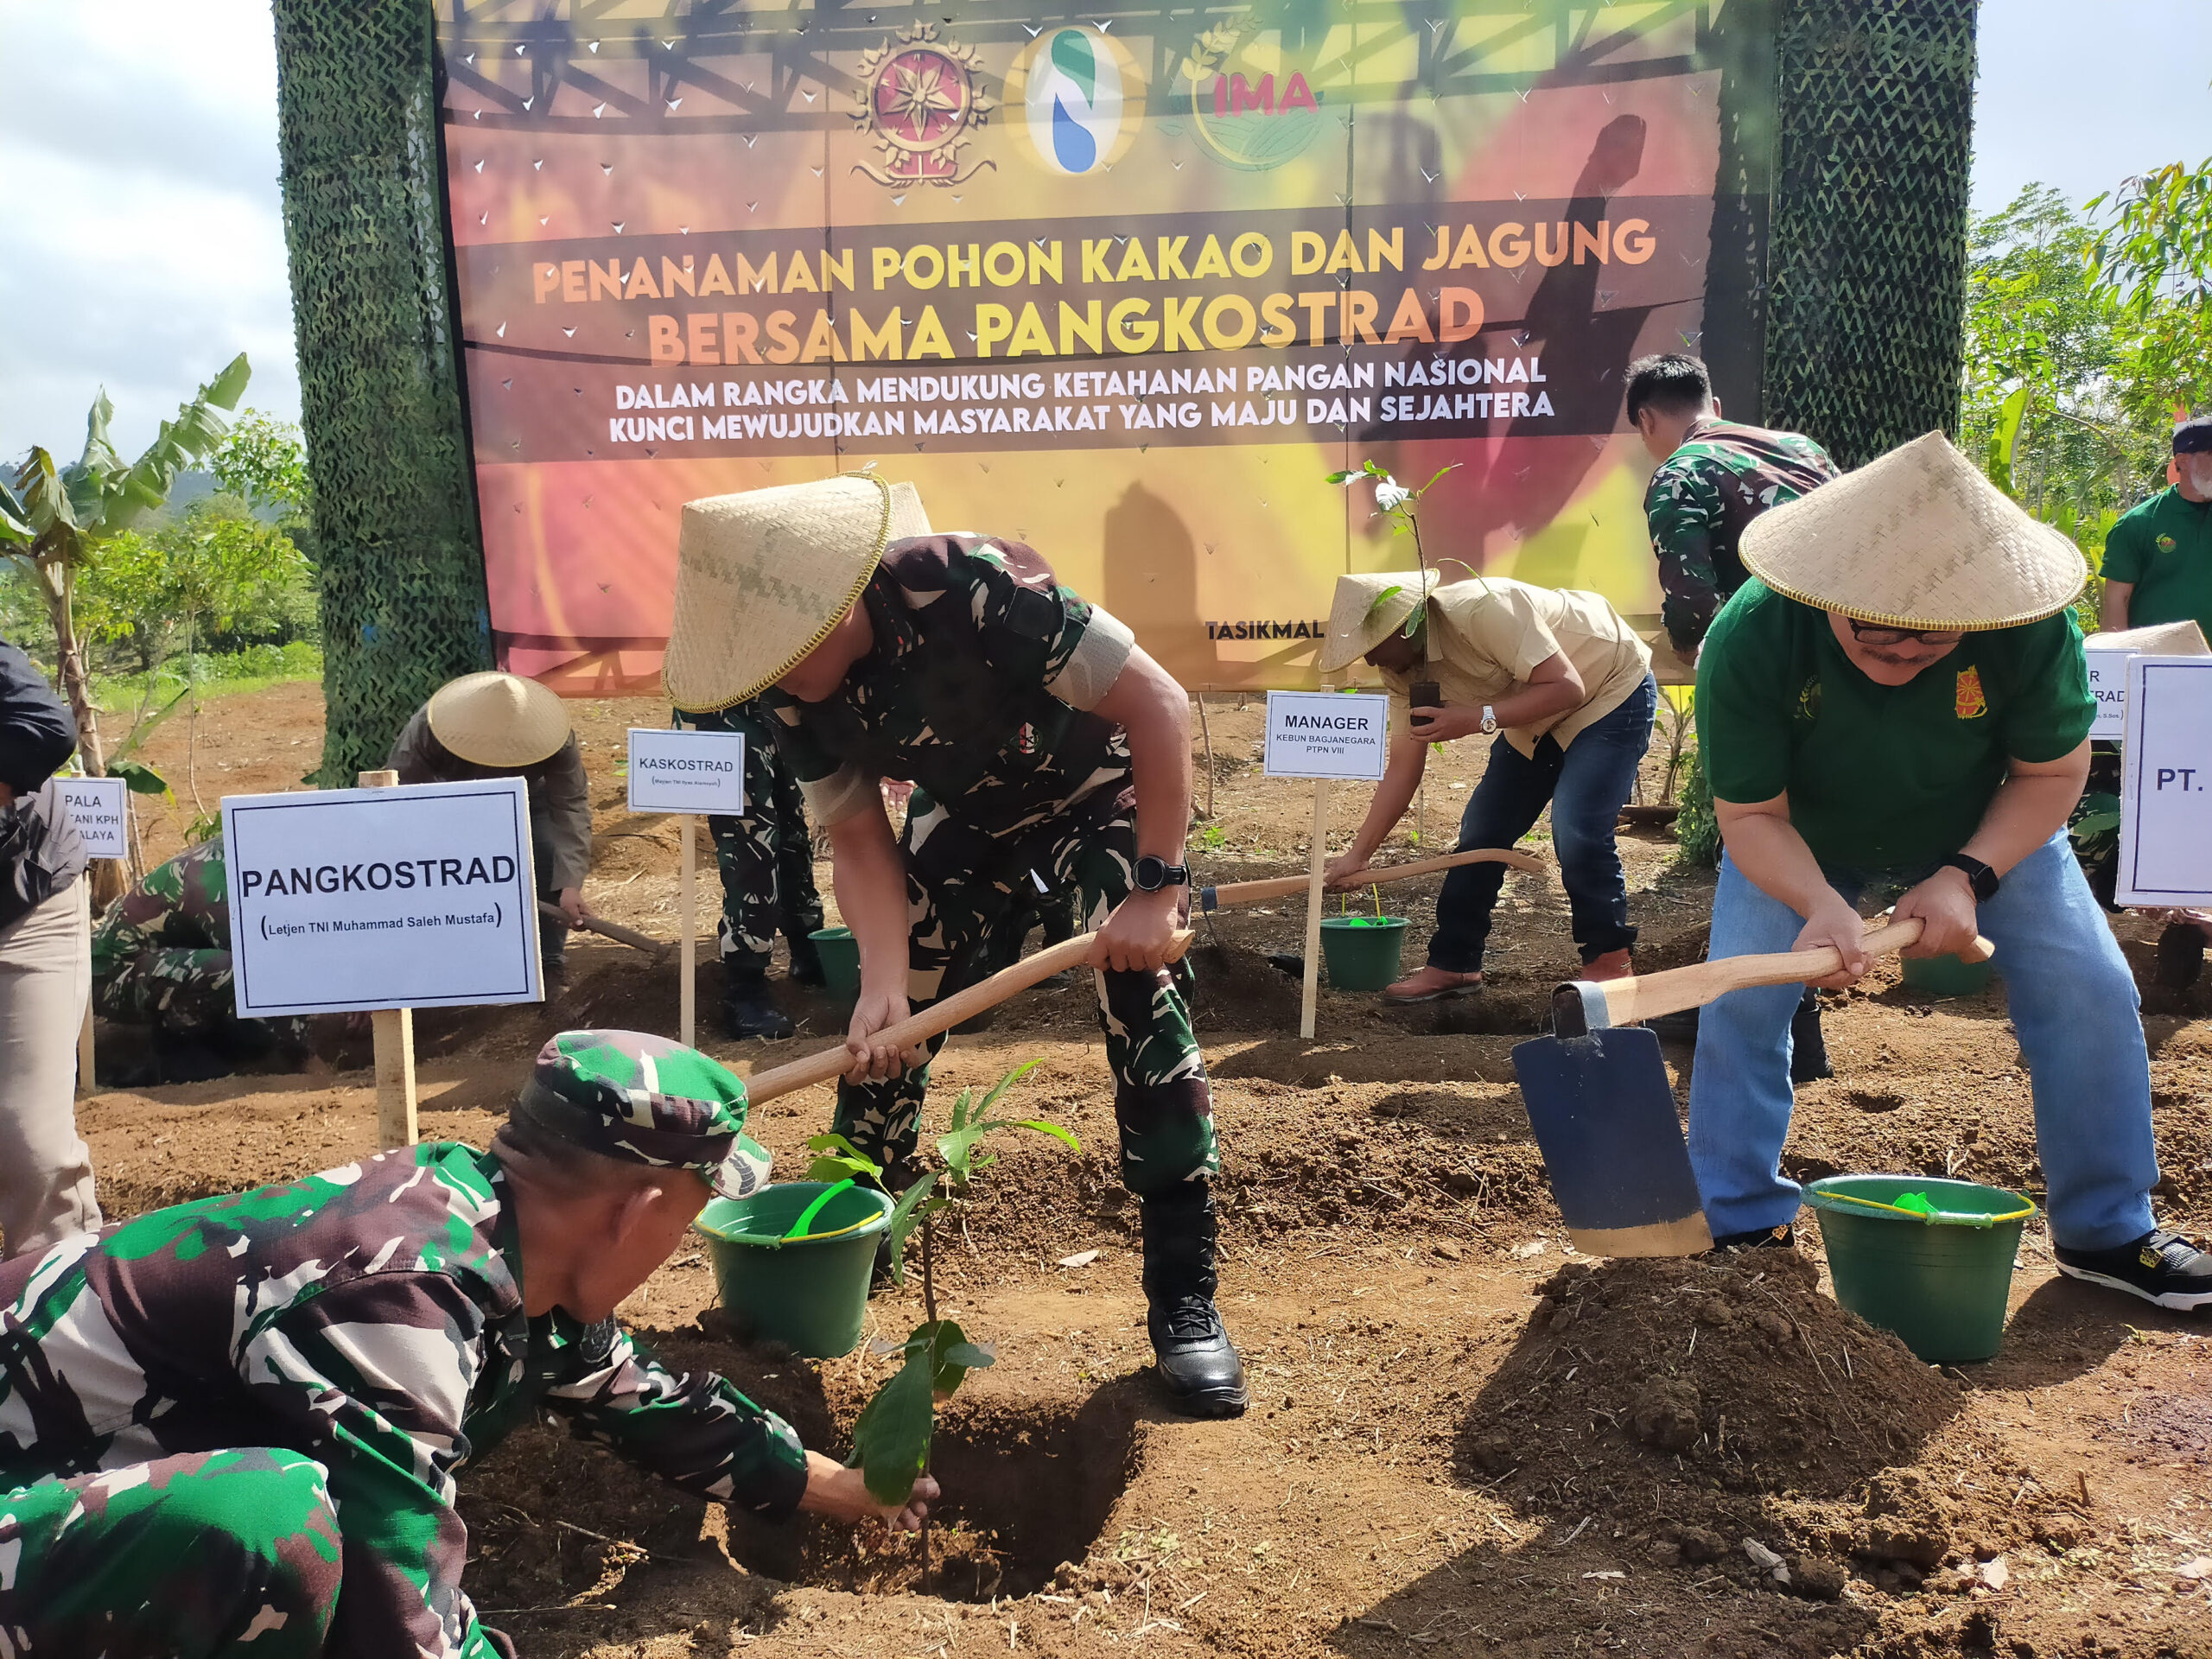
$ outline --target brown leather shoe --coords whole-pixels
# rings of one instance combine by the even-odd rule
[[[1601,982],[1631,976],[1635,972],[1631,952],[1625,948],[1604,953],[1584,964],[1580,977],[1586,982]]]
[[[1483,977],[1480,972],[1459,973],[1426,965],[1414,974],[1387,987],[1381,995],[1386,1004],[1409,1005],[1471,995],[1482,988]]]

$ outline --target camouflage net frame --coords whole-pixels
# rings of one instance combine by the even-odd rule
[[[1779,122],[1770,229],[1764,420],[1815,436],[1847,469],[1934,429],[1956,437],[1962,355],[1976,0],[1783,0],[1777,9]]]
[[[488,610],[445,230],[441,105],[431,0],[274,0],[285,213],[324,604],[327,726],[321,782],[342,785],[381,760],[406,717],[447,677],[493,666]],[[1848,467],[1935,428],[1955,434],[1960,381],[1976,0],[1771,0],[1779,107],[1766,272],[1716,270],[1716,302],[1765,328],[1761,420],[1811,433]],[[1732,158],[1753,136],[1724,131],[1724,174],[1733,178]],[[1732,348],[1719,334],[1704,346],[1719,368]]]
[[[275,0],[281,175],[321,588],[327,724],[319,783],[352,787],[359,770],[381,767],[401,725],[438,685],[455,675],[492,667],[486,582],[460,372],[446,234],[432,14],[429,0]]]

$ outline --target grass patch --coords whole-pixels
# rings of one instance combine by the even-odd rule
[[[295,641],[283,645],[258,645],[235,652],[213,655],[197,653],[165,663],[153,671],[150,700],[148,675],[101,676],[96,686],[101,713],[130,715],[149,702],[157,710],[196,683],[203,696],[255,690],[273,684],[322,677],[323,661],[321,645],[308,641]]]

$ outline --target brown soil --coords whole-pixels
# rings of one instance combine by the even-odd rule
[[[1236,1423],[1192,1424],[1167,1414],[1148,1376],[1134,1216],[1113,1170],[1114,1123],[1086,990],[1039,990],[947,1049],[938,1077],[956,1090],[1039,1056],[1021,1103],[1076,1129],[1084,1151],[1014,1144],[940,1248],[940,1300],[1000,1357],[945,1408],[934,1465],[947,1493],[926,1585],[912,1541],[858,1540],[810,1521],[774,1529],[671,1491],[545,1424],[523,1429],[463,1478],[475,1599],[532,1655],[583,1658],[1126,1651],[1400,1659],[1413,1654],[2212,1656],[2212,1586],[2183,1570],[2212,1552],[2212,1327],[2058,1280],[2039,1223],[2024,1244],[2004,1352],[1990,1364],[1935,1372],[1828,1300],[1816,1229],[1802,1260],[1595,1264],[1569,1255],[1511,1077],[1510,1047],[1540,1027],[1549,985],[1573,961],[1556,882],[1516,877],[1503,906],[1484,996],[1404,1013],[1324,989],[1318,1041],[1295,1039],[1296,987],[1263,959],[1303,944],[1299,901],[1222,917],[1199,959],[1199,1013],[1224,1147],[1223,1306],[1250,1369],[1254,1408]],[[2026,1081],[1999,992],[1935,1003],[1878,975],[1830,1007],[1834,1080],[1803,1089],[1785,1161],[1800,1178],[1845,1169],[1954,1173],[2041,1194]],[[95,1096],[81,1111],[112,1214],[311,1170],[370,1149],[373,1093],[359,1069]],[[484,1142],[545,1034],[582,1022],[674,1030],[675,971],[615,946],[579,942],[573,988],[556,1004],[423,1019],[423,1135]],[[726,1335],[703,1256],[683,1250],[626,1306],[624,1317],[677,1363],[719,1368],[832,1452],[889,1363],[869,1351],[817,1365]],[[2212,1222],[2212,1054],[2200,988],[2146,995],[2167,1218],[2201,1230]],[[643,702],[578,706],[602,809],[593,900],[614,918],[671,936],[676,855],[671,826],[625,813],[610,762],[624,727],[664,717]],[[1256,775],[1257,708],[1211,707],[1218,844],[1197,851],[1209,880],[1298,868],[1311,800]],[[200,741],[229,788],[286,786],[310,766],[321,715],[310,688],[285,688],[212,703]],[[1624,842],[1646,962],[1689,961],[1701,950],[1708,880],[1673,869],[1663,830]],[[779,982],[806,1029],[790,1044],[733,1046],[711,1034],[716,973],[702,972],[702,1046],[750,1069],[834,1041],[840,1009]],[[763,1107],[754,1126],[788,1172],[830,1111],[823,1090]],[[1456,745],[1431,783],[1431,842],[1478,772],[1479,751]],[[913,1287],[871,1302],[869,1338],[901,1337],[921,1315]],[[1382,890],[1425,938],[1434,884]],[[2131,917],[2118,925],[2147,985],[2152,926]],[[181,824],[153,824],[149,853],[172,850]],[[1678,1090],[1689,1052],[1667,1050]]]

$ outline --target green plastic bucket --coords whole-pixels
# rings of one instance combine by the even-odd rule
[[[1396,917],[1344,916],[1323,918],[1321,925],[1323,954],[1331,985],[1338,990],[1358,992],[1379,991],[1398,978],[1407,920]]]
[[[856,998],[861,979],[859,947],[856,940],[848,927],[837,926],[813,930],[808,936],[816,947],[823,972],[826,988],[831,995],[849,1001]]]
[[[878,1191],[845,1184],[795,1182],[770,1185],[746,1198],[711,1200],[694,1224],[705,1238],[721,1305],[747,1338],[779,1340],[808,1358],[830,1359],[852,1352],[861,1333],[874,1259],[894,1201]],[[817,1198],[832,1194],[808,1223],[805,1236],[785,1238]]]
[[[1964,996],[1978,994],[1988,986],[1993,972],[1993,962],[1967,963],[1955,956],[1902,959],[1903,983],[1910,988],[1937,996]]]
[[[1974,1183],[1921,1177],[1844,1174],[1815,1181],[1807,1190],[1807,1200],[1818,1214],[1838,1302],[1870,1323],[1896,1333],[1919,1358],[1931,1364],[1983,1361],[1996,1355],[2001,1342],[2015,1258],[2024,1224],[2036,1211],[2033,1203],[2018,1193]],[[1934,1214],[1909,1213],[1894,1206],[1909,1194],[1924,1197]]]

